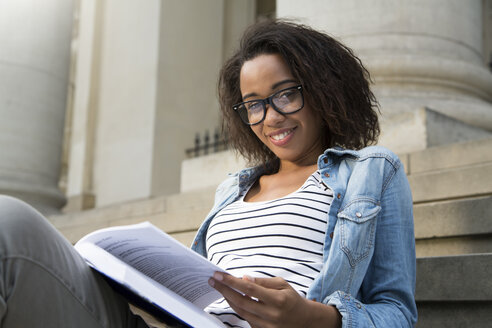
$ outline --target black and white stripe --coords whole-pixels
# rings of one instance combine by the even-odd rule
[[[322,268],[322,252],[330,204],[333,198],[333,192],[322,183],[319,171],[311,175],[297,191],[278,199],[260,202],[244,202],[243,197],[221,210],[212,221],[208,229],[206,243],[209,260],[234,275],[240,277],[246,274],[255,277],[282,277],[292,285],[300,294],[305,296],[309,287]],[[229,327],[249,327],[248,323],[235,314],[226,301],[222,299],[208,306],[205,310],[215,315]]]

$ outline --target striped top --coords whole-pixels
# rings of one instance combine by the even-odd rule
[[[273,200],[257,202],[245,202],[244,197],[251,186],[247,188],[237,201],[223,208],[213,219],[207,231],[206,246],[209,260],[239,278],[246,274],[253,277],[282,277],[304,297],[309,287],[322,268],[323,246],[327,225],[328,211],[333,198],[333,192],[322,181],[319,171],[315,171],[299,189],[283,197]],[[248,323],[235,314],[223,298],[206,307],[205,311],[215,315],[229,327],[250,327]]]

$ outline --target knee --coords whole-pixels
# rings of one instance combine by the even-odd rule
[[[1,244],[6,243],[10,244],[15,243],[22,243],[26,241],[26,238],[29,238],[38,234],[45,229],[45,226],[49,224],[45,218],[31,206],[21,200],[8,196],[0,195],[0,246],[7,246]]]
[[[21,221],[25,224],[33,219],[42,216],[35,209],[26,203],[16,198],[9,196],[4,195],[0,195],[0,224],[2,227],[12,221],[18,222]]]

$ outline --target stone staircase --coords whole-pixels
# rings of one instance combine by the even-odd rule
[[[413,192],[417,262],[417,280],[416,297],[419,310],[418,327],[489,327],[492,320],[492,281],[488,276],[492,271],[492,139],[473,141],[430,148],[422,151],[400,154]],[[166,197],[159,197],[108,207],[50,217],[51,222],[73,243],[87,233],[99,228],[132,223],[148,220],[188,246],[197,228],[213,204],[214,186],[199,186],[201,188]],[[193,179],[186,172],[188,179]]]
[[[492,253],[473,254],[449,256],[427,257],[421,257],[417,259],[417,276],[416,297],[419,314],[417,328],[426,327],[491,327],[492,317],[492,283],[490,276],[492,269]]]
[[[419,310],[419,318],[418,327],[490,327],[492,320],[492,282],[489,276],[492,271],[492,138],[476,141],[437,147],[402,155],[413,194],[417,261],[417,280],[416,297]]]
[[[48,217],[49,219],[68,240],[74,243],[89,232],[106,227],[131,224],[148,221],[169,234],[187,246],[191,244],[194,235],[200,224],[207,214],[213,204],[215,188],[206,188],[198,190],[169,196],[141,200],[95,209]]]
[[[483,140],[432,148],[421,151],[400,156],[405,165],[414,200],[414,213],[417,256],[435,256],[477,253],[492,253],[492,138]]]

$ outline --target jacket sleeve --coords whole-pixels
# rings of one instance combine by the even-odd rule
[[[381,198],[381,210],[378,216],[377,221],[373,255],[362,283],[359,295],[354,296],[337,291],[328,297],[328,304],[336,306],[342,316],[342,327],[413,327],[417,319],[417,312],[414,295],[415,291],[416,267],[415,244],[411,190],[401,164],[383,190]]]

